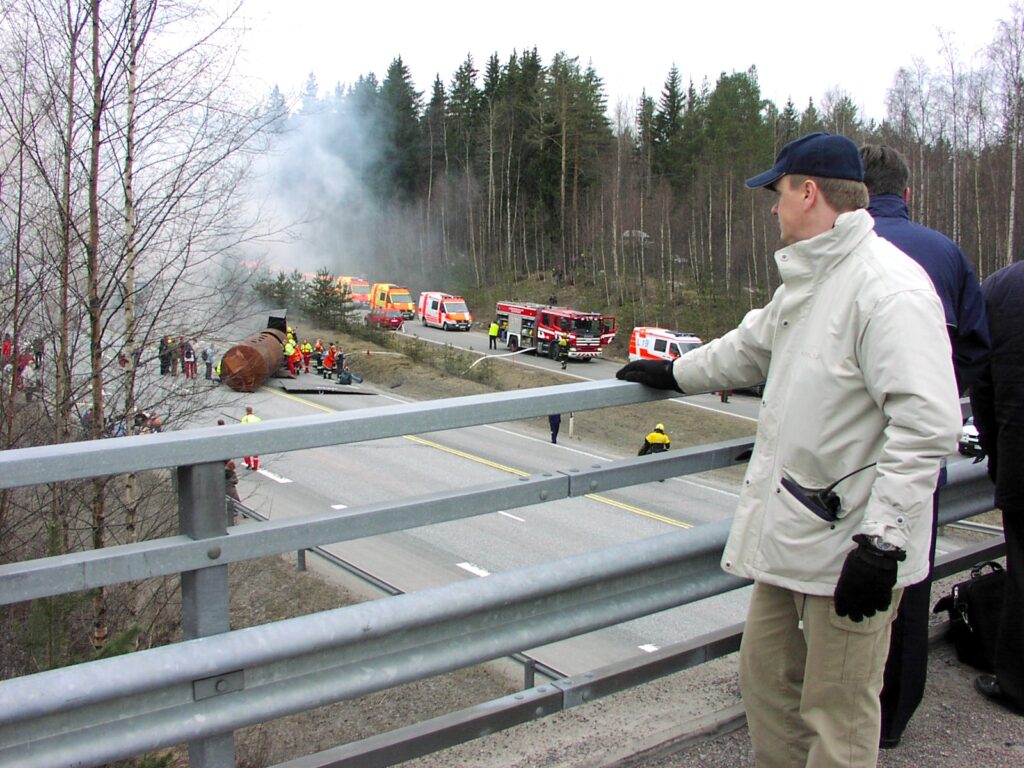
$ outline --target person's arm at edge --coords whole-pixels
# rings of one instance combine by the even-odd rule
[[[942,459],[954,450],[961,426],[959,402],[949,340],[940,303],[933,291],[911,290],[881,300],[873,310],[858,346],[866,387],[887,418],[883,446],[875,470],[875,479],[860,532],[870,536],[878,536],[902,549],[906,548],[912,527],[930,504]]]
[[[777,319],[776,298],[765,307],[748,312],[736,328],[724,335],[688,353],[674,362],[673,374],[682,392],[704,392],[748,386],[763,383],[766,379],[771,358],[771,350]],[[777,297],[784,288],[780,287],[776,292]]]
[[[972,267],[964,255],[960,252],[963,268],[957,312],[957,327],[950,330],[959,391],[962,395],[970,388],[987,367],[991,344],[984,296]]]

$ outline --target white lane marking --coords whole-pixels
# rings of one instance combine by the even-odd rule
[[[758,417],[751,417],[741,414],[723,410],[710,406],[708,406],[678,398],[671,398],[666,401],[671,402],[719,414],[754,422],[758,421]]]
[[[506,512],[499,510],[498,513],[499,514],[520,522],[525,522],[525,519]]]
[[[269,471],[264,469],[258,469],[257,472],[279,483],[285,484],[286,483],[290,483],[294,482],[291,479],[285,478]]]
[[[491,575],[488,571],[470,562],[463,562],[455,564],[460,568],[480,577],[485,577]]]
[[[518,438],[525,439],[540,443],[549,444],[550,438],[539,438],[522,433],[517,432],[491,424],[492,425],[480,425],[488,428],[494,431]],[[570,451],[581,455],[591,459],[598,460],[611,461],[607,457],[592,453],[573,447],[569,445],[557,444],[557,448]]]
[[[637,647],[641,650],[648,653],[653,653],[659,650],[659,646],[652,644],[645,644]]]
[[[342,504],[335,504],[330,506],[332,507],[330,508],[338,510],[348,508],[348,505]]]
[[[667,479],[687,484],[706,490],[737,498],[740,494],[692,480],[677,477]],[[519,438],[547,444],[548,440],[520,433],[493,425],[480,425],[495,431]],[[615,459],[581,450],[568,445],[558,444],[558,447],[581,455],[591,459],[602,461],[614,461]]]
[[[687,484],[706,490],[714,492],[731,497],[738,498],[739,493],[726,490],[694,481],[680,478],[670,478],[670,480],[681,482]]]

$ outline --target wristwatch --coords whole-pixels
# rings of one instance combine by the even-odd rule
[[[870,546],[878,551],[886,553],[891,552],[896,552],[899,548],[895,545],[886,541],[880,535],[874,535],[867,538]]]

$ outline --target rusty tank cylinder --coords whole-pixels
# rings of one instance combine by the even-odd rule
[[[221,361],[221,379],[233,390],[239,392],[253,392],[268,378],[276,372],[283,362],[285,333],[276,329],[268,328],[232,347],[225,353]]]

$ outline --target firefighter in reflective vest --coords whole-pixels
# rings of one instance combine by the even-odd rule
[[[565,371],[569,357],[569,343],[567,337],[561,336],[558,341],[558,357],[561,363],[561,368]]]
[[[324,355],[322,361],[321,375],[325,378],[330,379],[333,373],[336,361],[336,356],[337,352],[335,344],[331,343]]]
[[[639,456],[667,451],[670,447],[670,437],[666,434],[664,425],[660,423],[655,426],[654,430],[645,437],[644,443],[638,453]]]
[[[304,367],[305,373],[310,373],[310,360],[313,350],[313,346],[306,340],[304,340],[300,348],[300,350]]]
[[[322,361],[325,350],[321,339],[317,339],[313,347],[312,357],[312,361],[317,373],[322,375]]]
[[[246,406],[246,413],[240,420],[240,424],[257,424],[261,422],[261,418],[255,415],[252,406]],[[252,455],[250,456],[244,456],[243,460],[246,467],[251,470],[258,471],[259,467],[259,455]]]
[[[297,351],[295,344],[289,337],[284,344],[284,355],[287,362],[290,375],[294,376],[296,372],[293,359]]]

